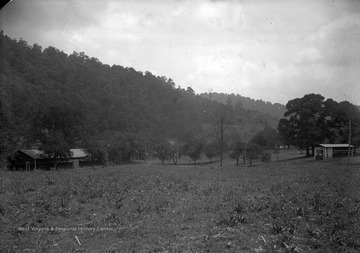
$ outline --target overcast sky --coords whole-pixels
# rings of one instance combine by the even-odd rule
[[[360,105],[360,1],[356,0],[272,0],[243,1],[207,0],[32,0],[14,0],[0,11],[0,27],[6,35],[16,39],[22,38],[31,45],[38,42],[43,48],[53,46],[66,53],[83,52],[88,56],[98,58],[102,63],[111,65],[115,64],[133,68],[139,71],[149,71],[156,75],[172,78],[176,84],[184,88],[192,87],[196,93],[213,91],[238,94],[256,99],[286,104],[288,100],[310,93],[319,93],[328,98],[332,98],[338,101],[348,101]]]

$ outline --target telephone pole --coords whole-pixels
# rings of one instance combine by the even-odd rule
[[[351,145],[351,118],[349,118],[349,128],[348,143],[348,154],[347,165],[347,169],[349,166],[350,157]]]
[[[245,143],[244,158],[244,163],[245,161],[244,165],[246,165],[246,161],[247,151],[247,136],[245,131]]]

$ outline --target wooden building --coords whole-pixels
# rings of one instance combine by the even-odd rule
[[[16,156],[15,167],[19,169],[31,170],[42,169],[49,169],[54,166],[54,160],[43,155],[42,151],[35,149],[29,149],[27,150],[17,150]],[[81,149],[70,149],[72,155],[58,165],[61,167],[72,167],[74,168],[79,167],[81,161],[87,161],[88,155]]]
[[[349,148],[349,144],[319,144],[315,149],[314,156],[314,160],[325,160],[340,156],[345,156],[348,154]],[[352,157],[355,151],[355,147],[352,145],[350,145],[350,154]]]

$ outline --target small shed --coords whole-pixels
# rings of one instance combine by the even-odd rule
[[[37,149],[28,149],[26,150],[18,150],[16,156],[16,167],[25,169],[26,170],[35,170],[39,168],[48,168],[52,167],[54,162],[53,159],[44,156],[42,151]],[[71,153],[71,156],[67,158],[66,164],[71,164],[74,168],[79,167],[79,162],[85,160],[88,156],[84,150],[80,149],[70,149]]]
[[[314,160],[324,160],[331,159],[335,157],[348,154],[349,146],[349,144],[319,144],[315,149],[314,156]],[[353,156],[355,149],[354,145],[350,145],[350,155]]]

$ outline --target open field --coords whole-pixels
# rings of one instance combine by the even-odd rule
[[[188,165],[133,165],[99,168],[95,170],[88,168],[58,171],[14,172],[0,171],[0,232],[1,252],[270,252],[360,252],[360,157],[352,157],[350,167],[346,169],[346,158],[323,162],[316,162],[310,159],[301,159],[273,162],[267,167],[259,162],[253,167],[234,167],[234,161],[226,161],[224,168],[218,168],[216,163],[200,166]]]
[[[302,151],[296,148],[292,148],[290,149],[280,149],[279,148],[277,156],[274,152],[274,150],[266,150],[264,151],[271,154],[271,161],[279,161],[296,159],[305,158],[305,151]],[[178,162],[180,166],[181,165],[186,165],[193,164],[193,161],[186,156],[181,156]],[[225,154],[223,163],[226,166],[232,166],[236,165],[236,161],[229,159]],[[148,164],[155,165],[161,165],[161,161],[158,159],[153,158],[155,159],[148,160]],[[197,164],[210,164],[209,158],[203,157],[199,161],[198,159]],[[219,162],[216,158],[214,158],[211,163],[215,164]],[[165,162],[165,164],[172,165],[174,163],[170,160]],[[241,157],[239,164],[241,165],[243,161]]]

